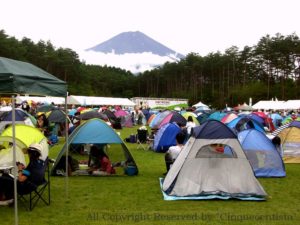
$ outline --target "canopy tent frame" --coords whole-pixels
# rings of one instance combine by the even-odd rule
[[[0,94],[4,94],[11,95],[12,101],[12,141],[14,172],[14,212],[15,224],[19,225],[18,216],[17,186],[18,169],[16,163],[16,136],[15,123],[16,125],[15,108],[16,96],[19,94],[39,96],[48,96],[46,95],[65,97],[65,103],[67,100],[67,84],[53,75],[29,63],[2,57],[0,57]],[[67,129],[66,130],[66,139],[68,134]],[[66,122],[67,124],[67,117]]]

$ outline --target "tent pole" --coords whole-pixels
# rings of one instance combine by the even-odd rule
[[[15,129],[15,97],[16,96],[12,95],[12,126],[13,148],[13,156],[14,176],[14,205],[15,221],[15,225],[18,225],[18,209],[17,188],[18,170],[18,167],[16,163],[16,145],[15,136],[16,138]]]
[[[68,197],[68,173],[69,169],[68,162],[69,164],[68,159],[68,154],[69,156],[68,151],[69,151],[68,140],[68,116],[67,103],[68,91],[67,94],[65,97],[65,116],[66,114],[65,121],[65,135],[66,151],[66,157],[65,162],[66,166],[65,185],[65,195],[67,199]]]

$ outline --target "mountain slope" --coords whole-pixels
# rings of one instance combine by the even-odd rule
[[[137,31],[135,32],[125,32],[121,33],[110,39],[93,47],[85,50],[88,51],[92,51],[106,53],[112,53],[120,55],[130,53],[141,53],[150,52],[153,54],[161,56],[169,56],[173,55],[173,57],[178,58],[183,58],[184,56],[167,47],[151,38],[141,32]]]
[[[147,70],[151,70],[160,66],[167,62],[175,62],[186,56],[180,54],[158,42],[144,34],[138,31],[135,32],[125,32],[121,33],[106,41],[95,46],[82,51],[81,50],[79,54],[81,59],[88,64],[100,65],[104,66],[105,65],[117,67],[130,71],[135,74],[143,72]]]

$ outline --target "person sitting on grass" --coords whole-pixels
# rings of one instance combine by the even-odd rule
[[[182,149],[184,145],[184,143],[186,136],[183,132],[179,132],[176,136],[176,146],[171,146],[168,150],[165,155],[165,160],[167,172],[163,174],[166,175],[172,165],[175,161]]]
[[[89,172],[90,174],[95,175],[106,175],[115,174],[115,170],[113,167],[109,158],[104,151],[104,146],[98,147],[97,145],[93,145],[90,150],[90,158],[89,156],[88,166],[90,167]]]

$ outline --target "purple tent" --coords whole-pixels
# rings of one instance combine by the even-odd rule
[[[125,111],[121,109],[114,112],[114,113],[116,117],[119,117],[128,115],[129,114]]]

